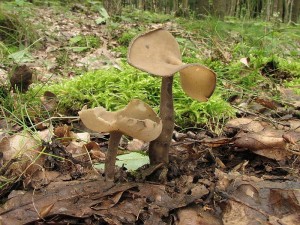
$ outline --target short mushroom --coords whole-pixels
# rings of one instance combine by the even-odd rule
[[[106,180],[113,180],[114,178],[115,165],[118,147],[121,137],[123,134],[148,142],[157,138],[161,132],[162,128],[162,123],[160,119],[150,106],[142,101],[135,99],[134,98],[125,108],[111,113],[102,107],[98,107],[90,109],[85,108],[78,112],[81,120],[86,127],[97,132],[109,132],[110,136],[105,164],[105,176]]]
[[[181,85],[185,93],[192,98],[201,101],[207,101],[209,97],[213,94],[216,84],[216,75],[213,71],[202,65],[198,64],[184,64],[181,59],[181,55],[178,43],[171,33],[164,29],[159,28],[138,36],[130,43],[127,59],[129,64],[141,70],[154,75],[162,77],[160,108],[160,116],[162,120],[163,127],[160,136],[155,140],[150,142],[149,150],[150,164],[168,163],[169,159],[168,157],[170,145],[174,128],[174,112],[172,88],[173,81],[173,77],[176,72],[180,72],[180,77]]]

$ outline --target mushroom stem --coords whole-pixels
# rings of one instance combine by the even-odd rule
[[[120,142],[121,136],[122,138],[122,133],[118,131],[112,131],[111,133],[110,131],[110,136],[109,140],[108,149],[105,162],[105,179],[109,181],[114,180],[115,168],[116,159],[118,148]]]
[[[161,163],[167,164],[169,161],[169,150],[172,138],[174,127],[174,114],[173,97],[172,90],[173,80],[173,76],[168,77],[162,77],[161,93],[160,100],[160,115],[162,122],[162,131],[159,137],[154,140],[150,142],[149,148],[149,152],[150,164],[153,165]]]

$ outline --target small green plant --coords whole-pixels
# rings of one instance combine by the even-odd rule
[[[293,89],[293,90],[295,93],[300,95],[300,77],[296,78],[291,81],[289,81],[285,82],[285,86],[290,88]]]
[[[32,60],[29,49],[34,45],[35,48],[39,46],[40,39],[38,39],[38,35],[36,31],[37,27],[30,22],[28,22],[28,15],[32,16],[35,12],[30,8],[31,4],[28,2],[20,0],[21,1],[3,2],[0,3],[0,63],[5,64],[11,64],[11,61],[18,63],[30,62]]]
[[[94,36],[87,36],[80,35],[73,37],[69,40],[69,45],[71,46],[67,48],[70,49],[75,52],[83,52],[88,50],[91,49],[99,47],[101,43],[100,39]]]
[[[136,35],[139,32],[135,29],[129,29],[131,30],[127,30],[122,33],[118,39],[118,42],[120,45],[128,47],[128,46],[131,41]]]
[[[8,87],[4,85],[0,85],[0,105],[5,108],[9,110],[10,112],[13,108],[13,101],[11,95],[10,97],[9,89]]]
[[[121,20],[124,20],[128,22],[133,21],[139,21],[139,23],[149,24],[150,23],[162,23],[167,22],[174,18],[172,15],[155,13],[154,12],[138,10],[132,10],[132,8],[127,8],[122,11],[122,15]]]
[[[32,44],[37,38],[37,34],[35,31],[35,27],[30,23],[26,22],[26,18],[25,20],[26,15],[22,14],[20,15],[13,13],[12,13],[6,8],[1,5],[0,6],[0,35],[1,39],[6,45],[11,46],[9,45],[16,46],[24,46],[26,47]]]
[[[56,61],[59,66],[64,66],[69,64],[70,63],[69,52],[64,50],[60,50],[57,55],[56,60]]]

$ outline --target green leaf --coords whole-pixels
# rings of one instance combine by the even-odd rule
[[[106,22],[107,20],[108,18],[109,20],[109,16],[106,10],[104,9],[106,8],[101,7],[97,9],[99,10],[98,11],[100,15],[100,17],[99,17],[95,20],[96,24],[101,24]]]
[[[70,38],[69,42],[72,46],[73,45],[81,41],[83,38],[82,36],[77,36]]]
[[[13,59],[15,62],[20,63],[32,62],[33,61],[33,57],[31,55],[28,51],[28,49],[23,49],[25,50],[21,50],[13,53],[8,56],[8,58]]]
[[[101,17],[98,17],[95,21],[97,25],[101,24],[106,22],[106,19]]]
[[[129,170],[136,170],[142,166],[146,164],[149,164],[149,157],[146,155],[136,152],[130,152],[132,153],[117,156],[117,160],[118,159],[116,163],[118,166],[122,166],[123,165]]]
[[[134,171],[143,166],[144,165],[149,164],[149,157],[146,155],[142,154],[138,152],[130,152],[132,153],[117,156],[116,166],[121,167],[123,166],[129,170],[130,171]],[[104,163],[100,163],[102,164],[94,164],[95,168],[100,169],[104,169]]]
[[[106,9],[102,7],[98,9],[100,15],[106,20],[110,17],[109,16],[106,10],[104,10]]]

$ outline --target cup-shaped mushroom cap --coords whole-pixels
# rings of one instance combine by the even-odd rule
[[[160,135],[162,128],[162,123],[160,119],[153,110],[150,106],[142,101],[136,99],[133,100],[124,108],[115,112],[108,112],[105,108],[101,107],[97,107],[92,109],[82,109],[79,113],[80,118],[86,127],[94,131],[101,132],[107,132],[118,131],[131,137],[145,141],[151,141],[155,139]]]
[[[209,97],[213,94],[216,84],[216,77],[215,73],[211,70],[203,66],[195,64],[192,64],[187,67],[181,70],[180,73],[180,77],[181,85],[186,94],[192,98],[197,100],[200,101],[207,101]]]
[[[91,130],[98,132],[109,132],[114,131],[118,129],[116,123],[117,113],[115,112],[110,112],[105,109],[105,108],[101,107],[97,107],[95,108],[88,109],[84,108],[78,112],[79,115],[81,120],[86,127]]]
[[[150,73],[154,75],[163,76],[171,76],[178,71],[178,67],[182,64],[181,59],[181,55],[180,51],[179,46],[175,38],[167,31],[163,29],[157,29],[152,31],[148,32],[137,37],[132,41],[129,47],[128,57],[128,63],[137,68],[143,71]]]
[[[160,28],[138,36],[130,44],[127,58],[129,64],[141,70],[151,74],[164,77],[171,76],[180,71],[182,87],[186,94],[199,101],[206,101],[212,94],[216,85],[216,74],[211,70],[206,67],[199,64],[184,64],[181,60],[181,55],[179,46],[176,40],[172,35],[172,34],[165,30]]]

